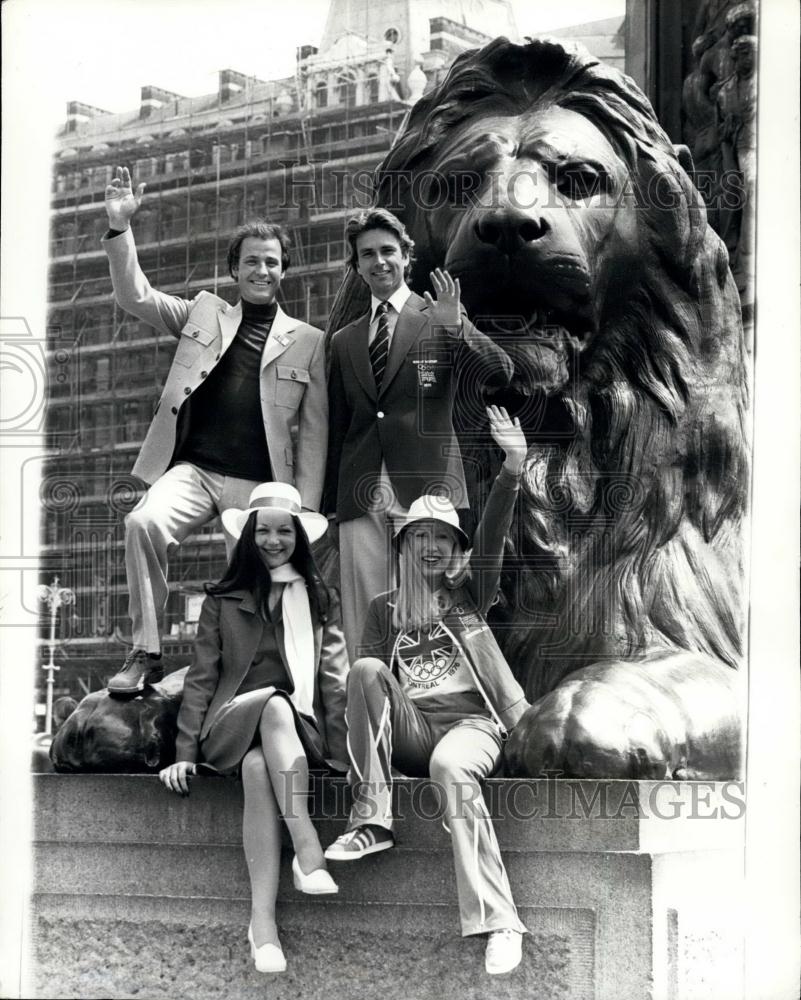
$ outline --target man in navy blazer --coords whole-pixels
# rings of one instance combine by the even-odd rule
[[[405,280],[410,270],[413,243],[401,221],[384,209],[372,208],[349,220],[346,233],[350,248],[349,265],[371,289],[370,311],[335,333],[330,344],[328,457],[322,509],[339,523],[340,579],[344,629],[350,657],[356,657],[367,609],[373,597],[393,587],[390,574],[393,528],[415,499],[426,493],[446,494],[457,509],[469,508],[461,455],[451,418],[458,381],[468,383],[484,413],[480,393],[484,385],[506,386],[514,368],[505,352],[470,323],[460,304],[460,286],[448,273],[438,269],[430,275],[437,298],[426,292],[422,298],[410,290]]]

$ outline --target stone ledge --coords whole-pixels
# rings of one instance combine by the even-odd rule
[[[350,865],[331,865],[341,891],[335,899],[303,897],[292,885],[286,848],[279,887],[278,918],[290,966],[284,977],[258,977],[251,968],[244,939],[248,917],[249,886],[241,846],[241,784],[232,780],[196,778],[186,801],[166,791],[155,776],[42,774],[34,777],[34,891],[29,932],[33,958],[26,996],[142,998],[149,1000],[249,1000],[258,996],[312,1000],[485,1000],[716,1000],[741,998],[742,940],[741,896],[744,818],[721,819],[721,808],[734,815],[732,787],[705,783],[655,783],[492,780],[485,790],[520,915],[531,932],[525,939],[523,964],[512,975],[492,980],[483,973],[481,938],[460,939],[450,840],[435,815],[433,790],[426,782],[401,780],[395,786],[396,805],[405,810],[398,826],[399,848]],[[337,779],[315,789],[313,803],[323,844],[341,832],[348,804],[344,781]],[[662,788],[676,808],[665,809],[653,796]],[[520,806],[524,796],[541,807],[537,816]],[[717,819],[688,819],[694,799],[697,813]],[[584,806],[594,802],[595,815],[581,819]],[[663,819],[662,815],[681,809],[685,818]],[[605,797],[607,819],[598,815]]]
[[[738,805],[744,794],[742,782],[657,782],[524,779],[490,779],[483,791],[502,851],[565,851],[674,853],[685,850],[743,849],[746,813]],[[185,800],[167,791],[154,775],[80,775],[34,774],[34,838],[39,841],[97,842],[98,836],[97,816],[102,816],[102,841],[108,843],[147,843],[239,845],[241,836],[241,785],[237,780],[201,777],[190,779],[191,795]],[[416,779],[399,779],[393,790],[399,849],[413,843],[415,849],[450,850],[449,841],[436,817],[436,794],[427,781]],[[323,843],[336,838],[346,818],[349,799],[345,779],[333,777],[315,786],[313,809]]]
[[[37,895],[93,896],[102,895],[122,898],[249,899],[249,884],[241,846],[124,845],[50,843],[36,845],[33,853]],[[619,915],[619,921],[626,922],[632,917],[633,905],[625,892],[625,881],[649,878],[652,860],[649,855],[533,852],[502,852],[516,901],[521,905],[580,906],[584,904],[626,906],[626,912]],[[377,903],[448,905],[457,897],[451,852],[409,851],[388,851],[355,864],[332,863],[331,869],[341,889],[338,899],[360,904]],[[304,902],[304,896],[294,889],[290,872],[291,850],[284,851],[278,900]]]

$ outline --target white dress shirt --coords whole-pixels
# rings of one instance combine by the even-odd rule
[[[386,301],[389,307],[386,314],[388,329],[388,346],[391,346],[392,338],[399,314],[412,292],[404,281]],[[371,317],[368,330],[368,345],[372,344],[377,333],[378,323],[377,310],[383,300],[371,295]]]

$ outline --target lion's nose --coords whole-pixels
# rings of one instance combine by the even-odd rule
[[[541,216],[532,216],[515,209],[502,208],[492,210],[483,214],[474,224],[476,234],[481,241],[495,246],[504,253],[512,254],[529,244],[543,238],[550,230],[550,226],[546,219]]]

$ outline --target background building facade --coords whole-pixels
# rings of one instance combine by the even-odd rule
[[[246,219],[263,216],[288,226],[293,241],[292,264],[281,287],[280,303],[288,313],[323,328],[344,272],[344,225],[350,213],[370,201],[372,172],[389,148],[412,103],[443,76],[458,53],[483,44],[495,33],[515,34],[508,3],[474,3],[476,22],[489,32],[448,19],[448,3],[332,3],[321,46],[299,48],[295,76],[270,82],[246,77],[234,69],[220,70],[217,93],[189,99],[152,85],[142,86],[140,108],[117,115],[73,101],[58,140],[53,174],[49,287],[49,386],[46,463],[42,483],[42,572],[45,579],[56,573],[76,591],[76,604],[62,612],[58,693],[83,694],[102,685],[123,652],[128,629],[122,519],[141,497],[143,484],[129,476],[172,360],[175,343],[116,307],[101,239],[107,227],[103,192],[117,164],[128,165],[136,182],[147,183],[145,200],[133,223],[142,268],[157,289],[190,298],[203,288],[235,302],[236,286],[226,273],[224,257],[230,233]],[[223,537],[216,521],[185,541],[170,564],[171,592],[165,620],[165,653],[168,663],[187,662],[204,582],[219,576],[224,566]]]
[[[135,181],[147,183],[145,202],[132,223],[143,269],[157,289],[190,298],[204,288],[234,302],[237,288],[226,272],[224,258],[230,232],[247,219],[263,216],[287,225],[293,240],[292,261],[279,298],[284,310],[323,329],[344,272],[344,225],[353,210],[370,202],[372,172],[390,147],[412,104],[442,79],[456,56],[501,34],[519,39],[512,9],[507,0],[332,0],[319,47],[300,47],[293,77],[259,80],[230,68],[219,71],[217,92],[188,98],[151,84],[142,86],[139,108],[118,114],[71,100],[57,142],[52,184],[49,288],[47,457],[42,482],[42,579],[58,576],[76,592],[76,603],[60,612],[57,693],[80,696],[102,686],[123,655],[129,631],[123,549],[123,517],[142,496],[143,484],[129,476],[172,360],[175,343],[117,308],[100,239],[107,228],[103,192],[117,164],[129,165]],[[216,521],[185,541],[170,562],[171,593],[165,619],[164,651],[168,666],[188,663],[204,582],[219,576],[224,566],[223,537]],[[581,41],[599,56],[624,67],[624,18],[614,18],[553,33]]]

